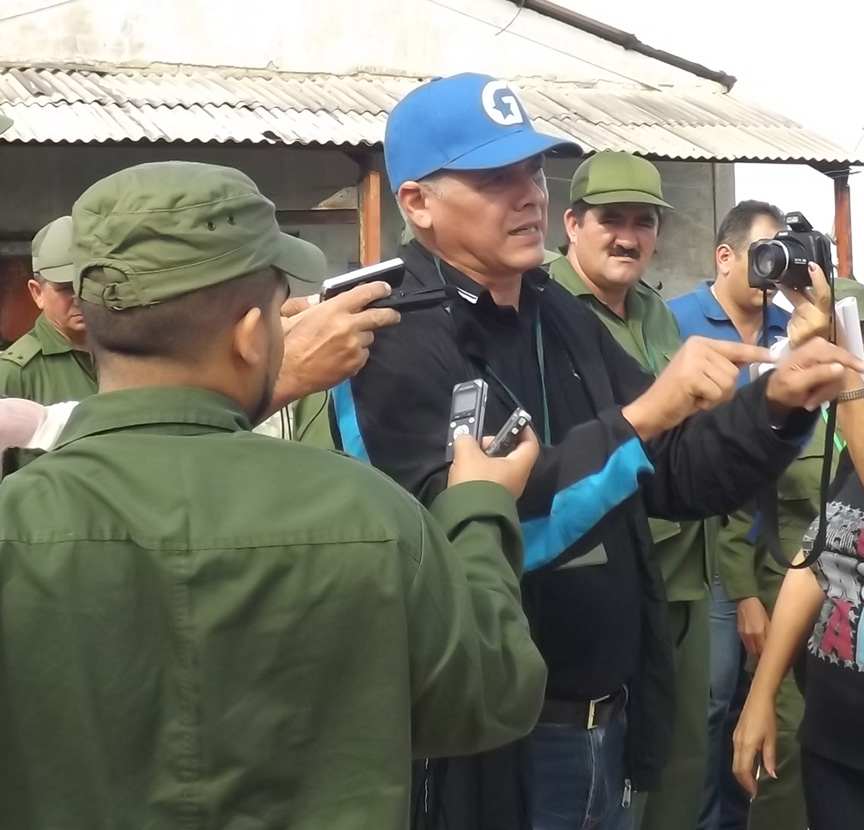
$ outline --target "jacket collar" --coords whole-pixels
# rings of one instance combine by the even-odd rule
[[[482,308],[495,306],[491,293],[483,286],[453,266],[429,252],[418,240],[414,239],[401,249],[400,255],[408,268],[426,287],[434,287],[442,282],[455,286],[464,301]],[[534,292],[543,291],[549,279],[548,273],[540,267],[528,271],[523,275],[522,298],[533,297]]]
[[[251,427],[247,416],[235,402],[219,394],[201,389],[182,387],[146,387],[99,394],[87,398],[75,407],[56,447],[60,448],[82,438],[141,427],[156,426],[188,427],[183,431],[192,434],[198,432],[231,432],[248,431]]]

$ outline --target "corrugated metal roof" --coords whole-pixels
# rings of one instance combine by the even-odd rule
[[[16,122],[1,140],[42,143],[127,141],[297,143],[302,144],[373,145],[382,142],[387,114],[395,103],[424,79],[391,75],[348,75],[276,73],[197,67],[171,67],[146,69],[0,68],[0,109]],[[720,92],[688,87],[656,89],[520,78],[513,81],[539,129],[575,138],[589,150],[617,149],[668,159],[745,161],[789,161],[844,165],[862,163],[853,154],[782,116]]]

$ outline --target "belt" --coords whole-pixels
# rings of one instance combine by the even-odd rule
[[[623,689],[613,694],[602,698],[585,702],[579,701],[562,701],[546,699],[543,704],[538,722],[574,725],[588,730],[607,725],[616,714],[623,709],[627,699],[627,692]]]

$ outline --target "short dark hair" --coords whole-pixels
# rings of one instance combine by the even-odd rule
[[[118,311],[84,301],[80,304],[90,343],[97,357],[100,352],[123,357],[162,358],[175,360],[194,359],[203,355],[216,336],[238,321],[251,309],[260,308],[264,312],[272,301],[277,288],[285,285],[284,277],[271,267],[261,271],[201,289],[157,304]]]
[[[785,215],[778,207],[768,202],[755,200],[746,200],[740,202],[728,212],[722,221],[717,232],[715,248],[721,245],[728,245],[738,257],[742,256],[749,245],[749,238],[753,225],[757,218],[764,216],[772,220],[781,227],[785,226]]]
[[[577,222],[581,225],[588,211],[593,208],[604,207],[608,207],[611,205],[593,205],[588,203],[583,200],[579,200],[571,205],[571,210]],[[657,228],[659,233],[663,220],[663,213],[659,205],[645,205],[652,208],[657,218]]]

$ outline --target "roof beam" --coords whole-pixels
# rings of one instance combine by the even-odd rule
[[[738,79],[724,72],[712,70],[702,65],[665,51],[657,49],[641,42],[636,36],[570,10],[548,0],[508,0],[516,5],[536,12],[620,46],[626,49],[660,61],[695,75],[720,84],[726,87],[727,91],[731,90]]]

